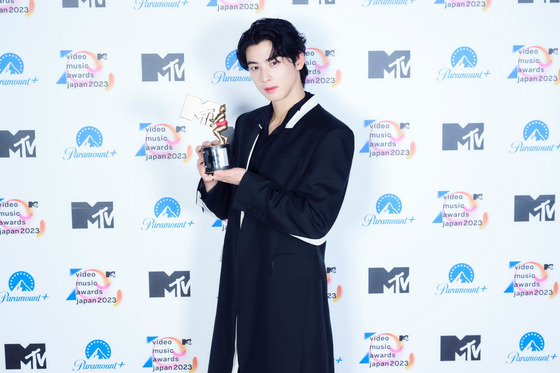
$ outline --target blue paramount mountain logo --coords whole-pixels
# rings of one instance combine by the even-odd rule
[[[105,150],[102,148],[103,142],[103,136],[97,128],[90,126],[86,126],[79,130],[76,136],[76,143],[77,147],[68,147],[65,151],[63,159],[66,160],[75,159],[98,158],[109,158],[115,156],[117,150]]]
[[[24,65],[23,61],[19,55],[12,53],[5,53],[0,56],[0,86],[11,86],[18,85],[16,86],[26,85],[28,86],[34,84],[38,81],[37,77],[27,77],[23,75],[24,71]]]
[[[79,359],[75,361],[72,371],[77,372],[83,370],[104,370],[108,369],[115,370],[121,368],[125,365],[124,362],[115,362],[110,360],[112,353],[111,348],[107,342],[99,339],[91,341],[86,347],[85,352],[86,359]]]
[[[476,286],[473,284],[474,278],[474,272],[471,266],[465,263],[458,263],[451,268],[448,274],[449,283],[440,283],[436,288],[435,295],[440,296],[446,294],[476,294],[483,293],[487,288],[485,285],[481,286]]]
[[[18,271],[11,275],[8,282],[10,292],[4,291],[0,291],[0,304],[7,302],[40,302],[45,300],[49,296],[46,294],[38,294],[34,293],[35,285],[35,280],[29,273],[22,271]]]
[[[402,225],[409,224],[416,220],[413,215],[409,217],[401,215],[402,207],[402,203],[399,197],[393,194],[384,194],[377,200],[376,209],[377,214],[369,214],[365,216],[362,225],[364,227],[376,225]]]
[[[236,82],[251,82],[252,80],[248,73],[243,69],[239,63],[237,56],[237,50],[233,50],[226,56],[225,63],[225,70],[219,70],[214,73],[212,83],[214,84]]]
[[[451,56],[451,67],[442,67],[439,71],[437,80],[442,81],[452,79],[480,79],[487,78],[490,73],[489,70],[484,71],[484,69],[476,68],[478,63],[478,57],[474,50],[469,47],[464,46],[456,49]]]
[[[560,150],[560,143],[556,144],[548,142],[549,136],[549,128],[543,121],[537,120],[532,120],[524,126],[523,135],[523,141],[514,141],[511,145],[509,152],[511,154],[527,152],[552,152]]]
[[[190,227],[194,224],[193,220],[180,220],[181,208],[179,204],[175,199],[168,197],[164,197],[157,201],[154,207],[154,212],[155,218],[152,217],[143,219],[142,230],[146,231],[150,229],[185,229]]]
[[[519,342],[519,351],[510,352],[507,356],[506,361],[507,364],[511,364],[529,362],[550,362],[554,360],[559,356],[555,353],[551,354],[544,353],[545,341],[541,334],[534,332],[528,332],[522,336]]]
[[[190,2],[187,0],[134,0],[134,5],[133,9],[138,10],[146,8],[176,8],[185,7]]]

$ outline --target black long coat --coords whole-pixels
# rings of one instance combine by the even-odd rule
[[[221,182],[206,194],[203,185],[199,185],[199,203],[222,219],[228,219],[223,251],[218,303],[209,366],[209,373],[231,373],[237,329],[237,348],[240,373],[315,373],[334,373],[333,346],[327,299],[326,271],[324,262],[325,238],[335,221],[344,198],[354,150],[354,137],[350,129],[316,103],[313,96],[294,114],[286,119],[278,137],[267,151],[258,173],[247,171],[238,187]],[[237,120],[232,148],[234,167],[247,168],[253,147],[260,132],[270,118],[270,106],[266,106],[240,116]]]

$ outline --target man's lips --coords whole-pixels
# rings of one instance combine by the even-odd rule
[[[278,88],[275,86],[273,87],[266,87],[265,90],[267,93],[271,93],[275,91]]]

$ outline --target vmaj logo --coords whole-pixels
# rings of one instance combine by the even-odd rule
[[[376,209],[377,214],[368,214],[364,217],[364,221],[361,225],[365,227],[375,225],[401,225],[410,224],[417,219],[412,216],[404,216],[401,214],[402,210],[402,204],[400,198],[393,194],[384,194],[377,200]]]
[[[134,5],[133,10],[137,10],[145,8],[177,8],[184,7],[190,2],[187,0],[134,0]]]
[[[144,218],[141,229],[145,231],[151,229],[183,229],[191,227],[194,223],[192,219],[189,221],[180,219],[181,212],[181,208],[179,204],[175,199],[168,197],[164,197],[157,201],[154,207],[154,212],[155,218]]]
[[[409,267],[396,267],[389,271],[388,272],[385,268],[378,267],[374,268],[369,268],[368,273],[368,294],[381,294],[385,292],[385,290],[392,290],[392,293],[396,294],[401,293],[409,293]]]
[[[329,84],[333,88],[339,85],[341,80],[341,71],[333,66],[332,60],[335,59],[335,50],[323,50],[316,48],[306,48],[305,55],[306,60],[305,63],[308,69],[308,75],[305,81],[306,84],[320,84],[325,85]]]
[[[558,282],[550,279],[551,272],[554,268],[552,263],[543,264],[535,262],[510,261],[509,266],[510,270],[514,270],[513,280],[503,293],[512,293],[514,297],[522,297],[527,296],[533,299],[537,296],[549,296],[550,300],[558,294]]]
[[[327,288],[328,286],[327,294],[327,298],[334,302],[338,302],[341,298],[343,293],[342,290],[342,286],[335,280],[339,278],[337,274],[337,267],[327,267]]]
[[[38,77],[29,77],[29,75],[24,75],[24,64],[22,59],[17,55],[13,53],[6,53],[0,56],[0,85],[5,86],[10,86],[15,85],[20,86],[24,85],[28,86],[34,84],[38,81]],[[0,14],[1,10],[1,4],[0,7]]]
[[[441,340],[440,361],[454,361],[463,357],[465,361],[477,361],[481,360],[481,335],[467,335],[461,339],[455,336],[441,336]]]
[[[484,123],[469,123],[464,127],[457,123],[443,123],[442,128],[442,150],[447,151],[466,150],[471,151],[484,150]]]
[[[492,0],[483,0],[479,1],[465,0],[435,0],[434,4],[439,5],[444,5],[444,9],[452,9],[465,8],[463,9],[472,8],[480,8],[485,11],[491,4]]]
[[[77,372],[83,370],[103,370],[107,369],[116,370],[125,366],[124,362],[111,361],[112,350],[108,343],[102,340],[99,339],[89,342],[85,349],[85,353],[86,359],[79,359],[75,361],[72,371]]]
[[[162,123],[158,124],[148,123],[139,123],[139,130],[142,131],[143,139],[142,144],[135,157],[144,157],[145,161],[168,160],[182,160],[184,163],[191,159],[193,151],[191,146],[182,141],[180,132],[186,132],[186,126],[173,126]]]
[[[76,301],[76,305],[84,304],[112,304],[115,306],[119,304],[122,298],[122,291],[112,284],[112,279],[116,278],[116,271],[102,271],[98,269],[88,269],[74,268],[70,270],[70,276],[75,279],[72,291],[66,300],[71,301]]]
[[[449,283],[442,283],[438,285],[434,295],[438,296],[446,294],[478,294],[483,292],[488,289],[485,285],[481,286],[476,286],[474,283],[474,272],[471,266],[465,263],[458,263],[451,268],[448,274]]]
[[[548,142],[547,141],[549,137],[549,128],[543,121],[537,120],[532,120],[524,126],[523,135],[525,142],[521,141],[514,141],[511,145],[509,152],[512,154],[520,152],[552,152],[560,150],[560,143],[556,144]]]
[[[93,206],[86,202],[71,202],[72,216],[72,229],[88,229],[91,227],[95,227],[99,229],[103,229],[114,228],[113,202],[96,202]]]
[[[0,2],[0,14],[7,13],[14,15],[16,14],[30,16],[34,12],[35,6],[35,0],[4,0]]]
[[[114,86],[114,74],[104,69],[104,61],[108,60],[107,53],[96,53],[89,51],[84,51],[60,50],[60,57],[66,60],[65,70],[59,79],[56,84],[62,85],[66,85],[67,89],[74,88],[105,88],[106,92]]]
[[[155,271],[153,272],[149,272],[149,294],[150,298],[160,298],[169,296],[177,298],[182,297],[191,297],[190,271],[176,271],[169,275],[161,271]]]
[[[77,147],[70,147],[66,149],[63,159],[66,160],[80,158],[78,159],[93,158],[107,158],[112,157],[117,153],[116,150],[102,150],[103,141],[103,137],[101,133],[97,128],[90,126],[86,126],[79,130],[76,136],[76,141]]]
[[[516,195],[514,203],[514,222],[545,221],[555,221],[555,195],[541,195],[534,200],[530,195]]]
[[[474,50],[468,47],[465,46],[458,48],[452,53],[451,60],[451,67],[444,67],[440,69],[437,80],[456,79],[479,79],[486,78],[490,74],[489,70],[484,71],[479,69],[475,69],[478,63],[478,57]]]
[[[163,58],[156,54],[141,54],[142,72],[142,81],[147,82],[156,82],[163,78],[167,78],[167,81],[172,82],[185,81],[185,68],[184,53],[169,53]]]
[[[522,336],[519,342],[519,351],[510,352],[507,356],[506,361],[507,364],[530,362],[550,362],[559,356],[555,353],[552,354],[544,352],[545,346],[545,341],[541,334],[534,332],[528,332]]]
[[[23,367],[26,370],[47,369],[46,352],[46,345],[43,343],[34,343],[24,347],[19,344],[4,344],[5,359],[6,370],[22,370]]]
[[[18,271],[11,275],[8,282],[11,293],[6,291],[0,291],[0,304],[7,302],[40,302],[45,300],[49,296],[46,294],[38,294],[34,293],[35,285],[35,280],[29,273],[22,271]]]
[[[20,130],[14,134],[6,130],[0,130],[0,158],[9,158],[12,156],[19,156],[19,158],[36,158],[35,130]]]
[[[77,8],[81,6],[89,6],[89,8],[105,8],[106,6],[106,0],[88,0],[90,1],[84,0],[62,0],[62,4],[63,8]]]
[[[398,122],[387,120],[375,121],[377,120],[364,120],[364,128],[369,128],[369,137],[359,153],[368,153],[370,157],[380,158],[391,157],[396,157],[409,159],[413,157],[415,153],[416,146],[414,141],[410,141],[407,136],[411,126],[409,122]]]
[[[517,79],[517,83],[541,83],[539,82],[559,84],[560,79],[560,70],[558,64],[558,58],[552,58],[558,55],[558,47],[546,48],[542,46],[536,46],[514,45],[512,51],[515,55],[515,67],[508,77],[508,79]]]
[[[264,8],[265,4],[265,0],[240,0],[233,2],[230,0],[210,0],[207,5],[207,7],[216,7],[216,11],[242,11],[253,10],[257,13],[261,12]]]
[[[414,361],[414,354],[406,349],[409,339],[408,335],[397,335],[389,333],[364,333],[364,339],[367,343],[368,351],[359,364],[369,364],[369,368],[388,367],[403,367],[406,369],[412,368]]]
[[[150,356],[142,368],[152,368],[152,371],[164,371],[171,370],[187,372],[194,372],[198,366],[198,360],[196,356],[190,357],[194,354],[190,351],[192,348],[192,339],[181,339],[173,337],[163,337],[151,336],[147,338],[147,342],[150,346]]]
[[[390,78],[397,79],[410,78],[410,50],[397,50],[389,55],[384,51],[369,51],[368,56],[368,79],[377,79]]]
[[[37,218],[37,214],[36,210],[39,205],[39,201],[32,201],[26,202],[19,199],[5,199],[0,197],[0,235],[14,235],[35,234],[38,238],[45,232],[45,222]]]
[[[479,204],[483,201],[483,193],[478,193],[472,194],[462,191],[453,192],[445,191],[438,191],[438,199],[443,199],[443,204],[440,212],[432,223],[442,224],[442,227],[472,227],[476,226],[480,229],[484,228],[488,223],[488,213],[483,211],[479,208]]]
[[[239,63],[237,56],[237,50],[233,50],[226,56],[225,61],[225,65],[226,71],[222,70],[216,71],[213,75],[213,84],[225,83],[236,82],[251,82],[252,80],[248,73],[243,69]]]

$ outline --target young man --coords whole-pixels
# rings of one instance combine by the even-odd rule
[[[229,219],[224,243],[218,303],[209,366],[209,373],[230,373],[235,351],[241,373],[310,372],[325,373],[334,372],[333,346],[327,299],[326,271],[324,262],[325,237],[333,225],[341,207],[346,189],[354,150],[353,133],[349,128],[317,104],[313,95],[304,91],[307,68],[305,64],[305,39],[289,22],[279,19],[262,19],[254,22],[240,38],[237,54],[241,66],[249,70],[256,88],[269,100],[270,104],[240,116],[236,123],[232,148],[234,168],[207,175],[202,161],[201,146],[197,147],[199,172],[201,176],[198,192],[198,202],[221,219]]]

